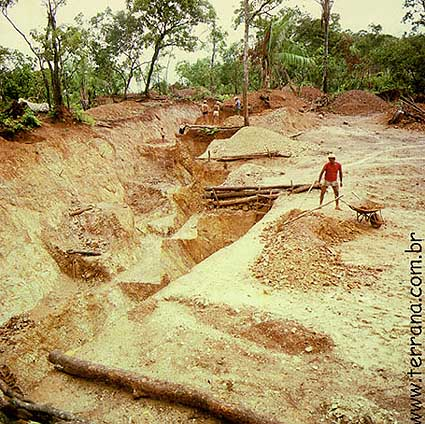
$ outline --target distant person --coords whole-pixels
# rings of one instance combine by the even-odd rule
[[[219,122],[220,110],[220,105],[219,101],[216,101],[216,102],[213,109],[213,122],[214,124]]]
[[[320,173],[318,181],[319,185],[324,174],[324,181],[321,187],[320,200],[320,205],[322,205],[324,197],[328,187],[331,186],[334,192],[335,197],[336,201],[336,210],[342,210],[339,206],[339,201],[338,197],[339,195],[338,174],[341,188],[342,186],[342,180],[343,178],[342,167],[340,163],[336,162],[336,158],[334,154],[329,154],[328,158],[328,162],[324,165]]]
[[[235,110],[238,116],[240,115],[241,109],[241,101],[238,96],[234,98],[235,102]]]
[[[205,123],[209,122],[208,121],[209,106],[208,105],[207,100],[204,100],[202,106],[201,105],[202,117],[202,121]]]

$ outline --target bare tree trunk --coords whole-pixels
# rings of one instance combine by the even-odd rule
[[[162,39],[155,43],[154,53],[152,57],[150,65],[146,82],[145,91],[144,93],[146,97],[149,97],[149,91],[152,77],[155,65],[158,59],[160,50],[160,45],[162,41]]]
[[[53,65],[54,66],[50,65],[53,96],[54,112],[56,118],[62,118],[64,111],[64,105],[62,91],[60,72],[60,49],[57,37],[56,10],[51,0],[48,0],[48,25],[50,26],[51,36],[51,48],[53,52]]]
[[[56,423],[89,424],[88,422],[68,412],[60,410],[49,405],[35,403],[27,399],[23,398],[23,396],[12,390],[0,377],[0,411],[5,413],[7,418],[12,418],[14,423],[16,419],[25,419],[26,423],[28,419],[32,422],[49,423]]]
[[[329,45],[329,22],[327,22],[326,24],[325,22],[324,33],[324,47],[323,74],[322,85],[322,89],[324,93],[328,93],[328,67]]]
[[[270,60],[269,51],[269,45],[271,38],[272,28],[272,24],[271,22],[265,33],[264,38],[262,45],[262,88],[266,89],[270,88],[271,74]]]
[[[248,51],[249,29],[250,21],[249,4],[248,0],[244,0],[244,19],[245,23],[244,40],[243,65],[244,74],[243,95],[244,124],[244,126],[249,126],[249,121],[248,98],[249,75],[248,64]]]
[[[210,90],[214,95],[216,91],[215,78],[214,69],[215,63],[215,59],[217,52],[216,28],[216,23],[214,20],[213,24],[212,35],[213,33],[212,40],[212,51],[210,63]]]
[[[324,32],[324,47],[323,66],[322,89],[324,93],[328,93],[328,76],[329,42],[329,32],[331,13],[331,9],[333,5],[333,0],[320,0],[319,4],[320,3],[322,7],[322,24]]]

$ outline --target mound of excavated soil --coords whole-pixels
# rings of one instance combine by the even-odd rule
[[[340,257],[340,253],[335,247],[342,242],[355,239],[362,231],[355,221],[336,220],[321,214],[316,214],[304,217],[289,224],[284,224],[285,220],[290,220],[298,215],[299,211],[293,210],[273,225],[267,227],[262,236],[265,246],[261,255],[253,265],[252,270],[255,276],[266,285],[276,288],[288,287],[296,289],[320,289],[327,286],[343,286],[349,289],[363,285],[370,286],[376,279],[377,270],[365,267],[344,264]]]
[[[294,95],[291,90],[266,89],[248,93],[248,103],[250,107],[250,113],[259,113],[266,109],[274,109],[284,107],[291,107],[295,109],[302,108],[306,105],[303,99]],[[234,108],[234,99],[226,100],[223,105],[227,108]],[[238,97],[242,100],[242,94]]]
[[[307,86],[305,86],[301,88],[300,95],[304,100],[311,102],[319,98],[323,95],[323,92],[319,89],[315,87]]]
[[[241,128],[238,132],[228,139],[214,140],[209,146],[206,152],[204,152],[199,158],[208,158],[208,150],[212,158],[220,158],[226,156],[233,156],[269,152],[291,153],[296,148],[296,144],[293,140],[273,131],[263,128],[251,126]]]
[[[356,90],[351,90],[339,95],[333,100],[329,106],[329,111],[339,114],[346,115],[355,115],[368,114],[387,111],[391,106],[382,99],[375,95],[366,91]]]

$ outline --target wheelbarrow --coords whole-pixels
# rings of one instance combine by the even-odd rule
[[[360,223],[364,221],[369,223],[373,228],[377,228],[381,227],[384,222],[382,216],[381,211],[385,206],[369,200],[365,200],[360,202],[356,204],[350,204],[346,203],[352,210],[356,212],[357,217],[357,221]]]

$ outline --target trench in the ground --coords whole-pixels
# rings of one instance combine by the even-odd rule
[[[199,130],[189,131],[177,138],[177,150],[170,153],[177,156],[177,165],[182,167],[186,184],[176,186],[167,200],[172,204],[167,208],[171,214],[146,216],[144,223],[144,237],[141,243],[145,246],[145,253],[139,262],[130,269],[117,275],[114,279],[126,295],[139,300],[144,300],[174,280],[187,273],[196,265],[214,253],[239,239],[257,222],[264,216],[264,212],[260,213],[242,206],[229,208],[209,208],[203,196],[205,186],[222,184],[232,169],[240,165],[234,164],[230,166],[223,163],[199,161],[195,159],[206,150],[210,142],[216,138],[228,138],[237,131],[230,129],[211,135]],[[150,197],[161,196],[159,191],[152,190]],[[171,158],[162,157],[166,161]]]
[[[228,167],[222,163],[199,161],[194,159],[205,150],[215,137],[228,137],[233,134],[225,131],[221,134],[189,133],[177,138],[175,143],[164,144],[147,138],[139,149],[147,174],[161,167],[159,176],[169,174],[175,178],[174,183],[158,179],[123,182],[125,205],[102,201],[87,206],[83,203],[71,203],[68,210],[62,208],[68,203],[59,204],[60,214],[55,214],[55,219],[41,221],[39,243],[33,247],[45,251],[45,267],[50,266],[48,255],[56,264],[59,278],[56,282],[57,286],[42,296],[40,302],[12,314],[0,327],[0,358],[7,366],[24,390],[38,382],[49,368],[45,362],[45,352],[56,347],[81,346],[101,331],[110,312],[111,302],[108,290],[121,294],[129,300],[129,309],[147,299],[172,281],[187,273],[196,265],[218,250],[239,239],[263,216],[253,211],[238,209],[209,209],[202,198],[205,185],[221,185],[236,164]],[[101,145],[103,155],[114,155],[113,137],[120,138],[120,131],[130,131],[128,127],[118,128],[108,135],[112,139]],[[72,253],[72,249],[79,241],[86,251],[104,249],[102,256],[89,256]],[[19,365],[22,356],[32,355],[35,359],[26,370]],[[29,284],[26,291],[33,290]]]

